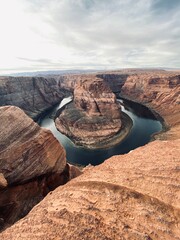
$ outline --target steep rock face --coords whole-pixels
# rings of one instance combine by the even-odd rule
[[[0,107],[0,117],[1,121],[0,130],[0,171],[8,181],[8,184],[17,183],[21,183],[28,180],[32,179],[47,173],[57,172],[61,173],[65,169],[66,161],[65,150],[61,147],[59,143],[54,137],[49,130],[41,129],[38,124],[34,123],[34,121],[28,117],[26,115],[23,111],[16,107],[12,106],[7,106],[5,107]]]
[[[103,79],[108,85],[114,93],[119,92],[122,87],[126,81],[126,80],[128,76],[128,74],[126,73],[122,74],[110,73],[106,73],[102,74],[97,74],[96,76],[99,78]]]
[[[23,219],[5,231],[0,236],[4,240],[39,239],[79,239],[98,239],[96,240],[108,239],[121,240],[119,239],[140,240],[150,239],[157,240],[175,240],[179,239],[180,233],[180,210],[179,185],[179,170],[180,140],[174,141],[155,141],[147,145],[133,151],[128,154],[112,157],[100,165],[85,171],[84,174],[52,192]]]
[[[136,101],[143,103],[152,108],[156,111],[163,117],[166,122],[168,126],[172,128],[170,131],[164,134],[160,135],[163,139],[176,139],[180,137],[178,133],[180,128],[180,77],[179,73],[168,72],[156,73],[150,72],[152,73],[142,73],[130,75],[127,79],[121,90],[121,95]]]
[[[67,94],[69,95],[71,90],[67,86],[65,89],[65,85],[61,86],[61,81],[54,78],[32,77],[0,77],[0,106],[9,105],[14,105],[19,107],[25,111],[29,116],[35,119],[44,111],[56,104],[60,102]]]
[[[23,111],[16,107],[12,106],[6,106],[4,107],[0,107],[0,117],[1,121],[0,128],[0,228],[7,227],[28,213],[32,207],[38,203],[48,192],[65,183],[71,178],[72,178],[70,168],[66,163],[66,156],[65,151],[49,130],[40,128],[38,124],[34,123],[32,119],[27,116]],[[74,176],[80,174],[74,170]]]
[[[77,144],[89,146],[94,146],[99,143],[115,135],[121,128],[121,118],[120,107],[116,101],[116,97],[111,91],[109,87],[100,79],[93,79],[89,80],[83,80],[78,83],[75,88],[74,93],[74,100],[73,104],[68,105],[59,115],[55,122],[58,129],[59,130],[75,140]]]

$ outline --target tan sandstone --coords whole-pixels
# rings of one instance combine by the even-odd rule
[[[179,184],[180,178],[179,172],[180,140],[174,141],[155,141],[147,145],[137,149],[125,155],[115,156],[109,159],[102,164],[84,172],[84,174],[52,192],[23,219],[5,231],[0,236],[2,240],[40,239],[78,239],[90,239],[94,240],[101,239],[108,239],[119,240],[127,239],[132,240],[136,239],[141,240],[175,240],[179,239],[180,233],[180,212],[179,208],[180,198]]]
[[[54,190],[56,187],[65,183],[70,179],[80,174],[76,168],[74,169],[70,168],[66,163],[66,156],[64,148],[62,147],[49,130],[43,129],[23,112],[21,109],[13,106],[6,106],[4,107],[0,107],[0,117],[1,121],[0,128],[0,229],[7,227],[27,214],[32,208],[35,205],[46,196],[47,192]]]

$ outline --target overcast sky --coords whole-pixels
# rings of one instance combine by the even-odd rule
[[[132,67],[180,67],[180,0],[0,0],[0,74],[15,72],[43,70],[84,69],[112,69]]]

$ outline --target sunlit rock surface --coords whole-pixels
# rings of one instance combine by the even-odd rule
[[[22,239],[98,239],[131,239],[143,240],[145,239],[168,240],[177,240],[180,235],[179,225],[180,223],[180,198],[179,185],[180,179],[179,170],[180,140],[174,141],[156,141],[133,151],[128,154],[112,157],[100,165],[85,171],[84,174],[52,192],[23,219],[2,233],[0,237],[5,240]]]

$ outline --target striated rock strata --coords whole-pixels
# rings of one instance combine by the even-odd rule
[[[0,106],[9,105],[14,105],[19,107],[25,111],[28,115],[34,119],[37,119],[41,113],[50,108],[61,101],[65,96],[70,95],[71,90],[69,84],[67,80],[67,87],[63,81],[62,86],[61,85],[61,79],[52,78],[34,77],[0,77]]]
[[[164,72],[166,71],[158,73],[154,72],[133,74],[128,77],[126,81],[121,90],[121,95],[132,100],[137,101],[146,105],[153,109],[162,116],[165,121],[166,125],[170,128],[170,131],[161,134],[156,137],[162,139],[178,139],[180,136],[179,131],[180,133],[180,74],[175,72]]]
[[[85,171],[84,174],[52,192],[24,218],[1,234],[0,238],[4,240],[29,239],[33,240],[54,239],[66,239],[71,240],[87,239],[100,240],[105,239],[122,240],[126,239],[131,240],[178,240],[180,235],[180,199],[179,184],[180,178],[179,171],[180,139],[173,141],[155,141],[145,146],[139,148],[125,155],[112,157],[100,165]]]
[[[1,172],[7,180],[8,184],[17,183],[21,183],[28,180],[47,173],[57,172],[61,173],[65,167],[66,161],[65,151],[54,137],[49,130],[41,129],[38,124],[34,123],[34,121],[25,115],[23,111],[16,107],[10,106],[0,107],[0,117],[1,121],[0,130],[0,170]]]
[[[30,209],[40,201],[48,192],[65,183],[71,178],[80,174],[79,172],[72,169],[67,164],[65,151],[49,130],[43,129],[24,113],[23,111],[16,107],[12,106],[8,106],[4,107],[0,107],[0,117],[1,121],[0,128],[0,229],[13,223],[28,213]]]
[[[166,130],[169,130],[156,135],[155,137],[158,139],[178,139],[180,136],[180,75],[179,71],[150,70],[128,69],[123,69],[125,70],[117,71],[105,72],[102,74],[95,75],[101,78],[109,85],[112,90],[118,94],[119,91],[120,96],[134,101],[143,104],[152,109],[157,113],[163,118]]]
[[[95,148],[110,139],[114,136],[120,131],[122,126],[120,106],[117,102],[115,96],[107,85],[100,79],[93,79],[89,80],[83,80],[78,83],[75,88],[74,93],[74,99],[73,103],[69,105],[63,110],[55,121],[57,129],[68,136],[77,143],[76,144]]]

